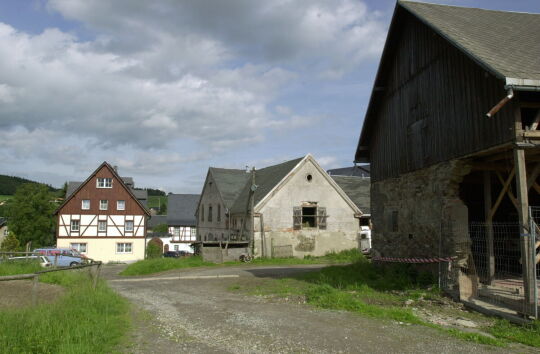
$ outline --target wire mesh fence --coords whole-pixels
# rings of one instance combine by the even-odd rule
[[[525,279],[529,271],[524,273],[523,258],[523,242],[531,242],[535,238],[534,231],[526,234],[521,232],[521,225],[517,222],[472,222],[459,228],[453,225],[451,230],[441,226],[441,237],[446,237],[450,233],[459,233],[467,237],[468,243],[460,247],[461,252],[451,261],[439,264],[439,282],[442,289],[462,300],[474,302],[483,306],[498,309],[509,310],[518,314],[537,317],[538,303],[538,294],[530,295],[533,290],[537,290],[536,276],[538,275],[536,262],[532,261],[533,256],[532,252],[524,256],[529,257],[526,262],[534,268],[534,282],[529,278],[528,284]],[[531,211],[531,221],[537,217],[540,222],[540,207]],[[534,230],[537,226],[526,226]]]

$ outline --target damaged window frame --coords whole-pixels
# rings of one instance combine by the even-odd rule
[[[325,230],[327,227],[327,220],[326,208],[319,206],[317,202],[304,202],[301,206],[297,206],[293,207],[293,230],[300,230],[304,229],[308,230],[313,229]],[[314,225],[305,225],[309,223],[306,218],[312,219]],[[308,208],[314,211],[313,214],[305,214]]]

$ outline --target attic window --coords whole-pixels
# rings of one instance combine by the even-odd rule
[[[302,207],[302,227],[305,228],[313,228],[317,226],[317,207]],[[309,174],[308,177],[310,176]]]
[[[309,182],[311,182],[313,178],[314,177],[310,174],[309,173],[306,177],[306,180]]]
[[[309,205],[299,206],[293,208],[293,229],[295,230],[317,228],[321,230],[326,229],[326,223],[327,217],[326,212],[326,208],[324,207],[317,206],[317,204],[311,203]]]
[[[97,178],[96,187],[99,188],[112,188],[112,178]]]

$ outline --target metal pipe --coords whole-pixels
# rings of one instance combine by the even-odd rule
[[[504,105],[514,97],[514,94],[512,88],[509,88],[507,92],[507,96],[506,96],[489,111],[486,115],[489,118],[493,117]]]
[[[524,91],[540,92],[540,86],[534,86],[516,85],[507,85],[506,84],[505,89],[509,90]]]

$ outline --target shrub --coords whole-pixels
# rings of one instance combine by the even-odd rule
[[[149,242],[146,250],[146,254],[148,259],[159,258],[162,256],[161,246],[160,248],[156,243],[152,242]]]

